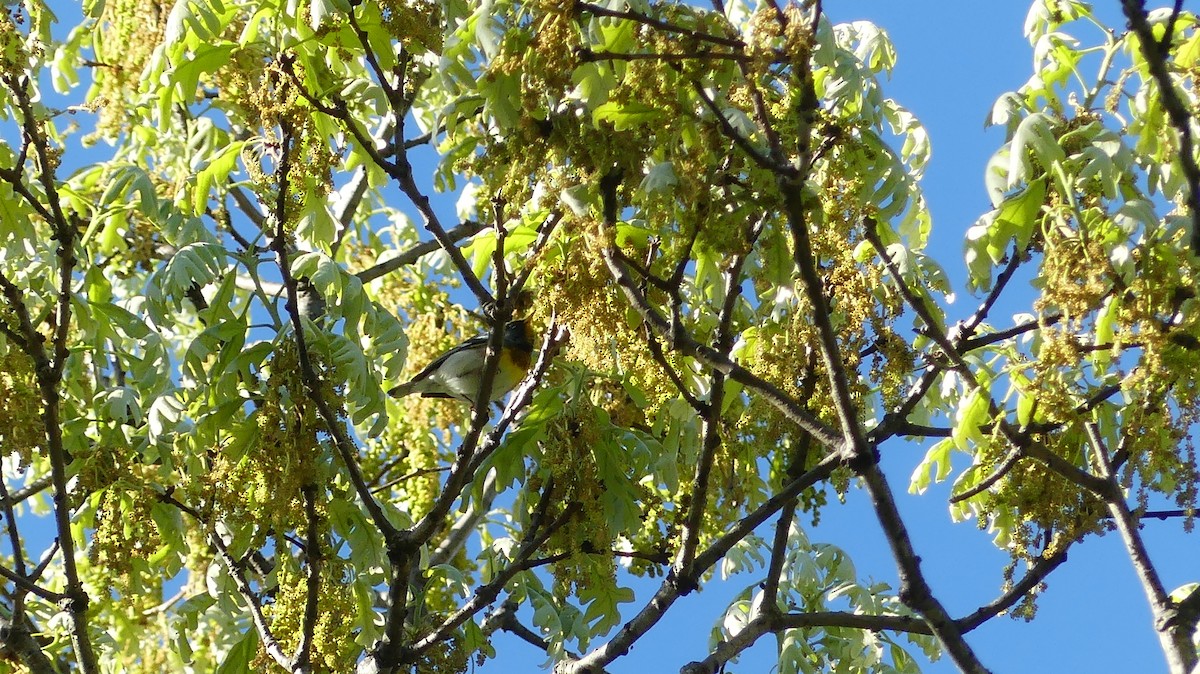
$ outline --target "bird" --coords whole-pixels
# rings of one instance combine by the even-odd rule
[[[489,337],[485,334],[468,339],[441,355],[406,382],[390,389],[388,395],[397,398],[419,393],[422,397],[456,399],[474,405],[479,395]],[[523,379],[530,369],[533,347],[533,336],[527,319],[509,321],[505,326],[502,338],[499,361],[492,384],[489,402],[498,402]]]

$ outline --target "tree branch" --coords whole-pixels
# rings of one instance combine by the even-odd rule
[[[1200,255],[1200,168],[1197,164],[1191,128],[1194,115],[1178,94],[1167,67],[1175,19],[1179,10],[1174,12],[1161,42],[1154,39],[1152,28],[1148,23],[1144,0],[1122,0],[1122,8],[1131,28],[1137,36],[1142,54],[1152,77],[1158,86],[1161,103],[1177,135],[1179,146],[1178,159],[1187,184],[1185,199],[1191,214],[1192,225],[1191,244],[1193,255]]]
[[[713,369],[710,376],[709,397],[700,411],[702,419],[702,441],[700,454],[694,469],[693,488],[681,536],[681,541],[675,568],[685,568],[690,564],[695,554],[704,514],[708,504],[708,488],[714,457],[722,442],[720,431],[724,400],[726,375],[718,369]],[[742,283],[742,269],[747,255],[736,255],[725,272],[724,296],[718,319],[715,350],[727,358],[733,346],[734,338],[732,327],[733,314]],[[616,196],[613,190],[603,197],[610,201],[615,201]],[[756,239],[761,227],[751,229],[751,239]],[[646,335],[653,341],[654,335]]]
[[[18,618],[15,614],[12,620],[0,619],[0,656],[10,656],[16,660],[33,674],[63,674],[43,650],[39,638],[41,631],[36,628],[27,615],[23,614]]]
[[[65,600],[67,596],[50,591],[39,586],[23,573],[23,568],[16,571],[11,570],[4,566],[0,566],[0,575],[13,583],[19,589],[18,599],[22,593],[30,593],[53,603],[57,603]],[[22,567],[23,563],[19,557],[13,556]],[[14,606],[13,613],[17,614],[20,610]]]
[[[919,567],[920,559],[916,554],[885,477],[878,466],[877,447],[868,444],[850,390],[849,377],[841,357],[836,331],[831,322],[823,284],[811,246],[807,210],[803,197],[810,157],[811,119],[818,107],[811,71],[805,66],[796,76],[795,86],[802,88],[798,130],[800,174],[777,173],[777,183],[784,200],[784,207],[793,243],[793,258],[799,273],[803,291],[811,307],[819,338],[819,352],[826,372],[844,440],[842,448],[843,456],[864,482],[898,568],[901,600],[925,619],[961,670],[974,674],[987,672],[943,606],[933,595]],[[913,306],[918,312],[925,311],[923,305]],[[937,323],[926,317],[926,321],[932,328]]]
[[[712,348],[697,342],[680,330],[674,329],[671,324],[653,309],[613,250],[605,249],[602,253],[611,275],[647,325],[666,342],[669,347],[696,358],[710,367],[723,371],[729,378],[758,392],[787,418],[813,437],[819,444],[828,449],[838,450],[842,439],[829,427],[810,413],[778,387],[747,370]]]
[[[956,621],[964,633],[971,631],[1010,608],[1035,588],[1056,569],[1067,560],[1070,545],[1068,541],[1050,557],[1039,557],[1031,566],[1023,578],[1002,595],[990,603],[981,607],[972,613]]]
[[[307,526],[305,550],[305,560],[307,569],[305,607],[301,622],[300,637],[296,652],[291,661],[292,667],[295,671],[308,672],[311,666],[311,650],[318,613],[323,555],[321,547],[319,523],[316,508],[317,487],[311,484],[302,487]]]
[[[4,476],[0,473],[0,506],[2,506],[12,552],[14,572],[0,566],[0,573],[9,578],[22,590],[35,592],[42,590],[36,584],[28,581],[26,576],[25,551],[20,535],[13,505],[14,501],[10,498]],[[23,614],[24,604],[24,593],[19,591],[15,595],[12,608],[13,622],[18,622]],[[57,602],[61,598],[57,595],[52,598],[46,597],[49,601]]]
[[[739,62],[748,61],[749,57],[742,53],[736,52],[716,52],[701,50],[693,52],[616,52],[605,50],[594,50],[587,48],[579,48],[576,53],[581,63],[588,63],[602,61],[627,61],[650,60],[659,61],[667,63],[679,63],[691,61],[718,60],[725,60]]]
[[[960,375],[971,391],[976,391],[985,396],[990,416],[998,425],[998,429],[1011,449],[999,468],[995,471],[986,486],[977,485],[966,493],[973,495],[980,493],[1000,479],[1016,462],[1025,457],[1036,458],[1067,479],[1085,489],[1104,497],[1108,488],[1105,482],[1050,451],[1045,446],[1030,440],[1016,431],[1004,417],[996,403],[981,385],[953,342],[941,328],[926,303],[912,291],[884,246],[875,230],[876,222],[868,219],[864,228],[864,236],[875,248],[905,300],[917,313],[926,326],[928,334],[950,362],[950,368]],[[970,496],[956,495],[955,499],[960,501]]]
[[[518,606],[515,602],[506,601],[497,611],[487,616],[484,621],[483,628],[485,634],[494,629],[507,631],[524,641],[550,654],[551,644],[524,625],[517,618],[516,613]],[[605,669],[594,670],[591,674],[608,674]],[[577,659],[578,655],[568,651],[567,656]]]
[[[733,636],[719,643],[705,660],[688,663],[680,669],[680,674],[718,674],[727,662],[752,646],[763,636],[791,629],[802,629],[820,627],[863,629],[873,631],[891,631],[930,635],[929,625],[916,617],[895,615],[870,615],[832,611],[828,612],[776,613],[760,613]]]
[[[868,438],[873,442],[878,443],[892,436],[898,427],[907,422],[908,417],[928,392],[945,368],[939,364],[930,363],[923,374],[911,388],[903,403],[894,410],[887,413],[877,426],[868,433]],[[997,279],[988,295],[969,319],[956,330],[953,341],[957,349],[964,353],[972,350],[961,346],[970,341],[971,336],[987,317],[1007,285],[1014,276],[1021,263],[1022,256],[1015,246],[1008,263]]]
[[[1192,642],[1190,626],[1175,624],[1176,610],[1157,572],[1141,537],[1137,518],[1129,509],[1116,477],[1108,450],[1095,422],[1086,422],[1085,429],[1092,446],[1096,464],[1110,488],[1107,493],[1106,501],[1116,527],[1121,536],[1134,569],[1140,580],[1149,605],[1155,618],[1155,627],[1171,674],[1184,674],[1191,671],[1197,664],[1196,650]]]
[[[770,557],[763,585],[763,598],[759,611],[766,613],[779,613],[779,586],[783,571],[783,566],[787,556],[787,546],[797,504],[794,499],[784,505],[776,522]]]
[[[790,629],[828,628],[832,627],[929,635],[935,634],[926,621],[907,615],[873,615],[833,611],[794,613],[780,613],[777,608],[773,611],[764,610],[770,605],[771,585],[764,590],[763,609],[744,627],[730,638],[719,643],[705,660],[690,663],[681,668],[681,674],[717,674],[725,663],[753,645],[762,636]],[[1067,546],[1051,557],[1039,559],[1022,580],[994,601],[971,614],[955,621],[962,633],[969,632],[1008,609],[1066,560]],[[773,550],[780,550],[780,536],[778,527]],[[767,584],[773,576],[768,573]],[[773,551],[772,566],[776,556]]]
[[[278,265],[288,298],[285,306],[295,330],[298,356],[302,376],[309,397],[313,402],[329,433],[334,438],[336,447],[354,487],[369,515],[388,543],[389,549],[395,545],[399,531],[390,521],[372,494],[357,463],[357,448],[347,434],[343,425],[320,391],[320,380],[312,364],[300,314],[296,281],[291,274],[287,238],[284,228],[287,218],[287,203],[289,186],[291,131],[285,128],[280,164],[277,168],[278,194],[274,212],[275,230],[270,247],[276,253]]]
[[[67,344],[72,322],[72,278],[77,260],[74,251],[77,230],[62,210],[54,171],[57,161],[37,120],[27,82],[7,73],[2,80],[11,90],[21,112],[25,145],[32,145],[39,162],[38,177],[49,205],[45,210],[57,244],[58,276],[57,297],[50,345],[51,353],[47,353],[42,337],[30,320],[21,291],[0,273],[0,283],[4,294],[17,316],[26,354],[33,358],[36,377],[43,402],[42,417],[54,493],[54,517],[59,541],[63,554],[63,571],[67,586],[59,606],[70,615],[72,646],[84,674],[96,674],[99,669],[88,631],[87,615],[89,598],[83,587],[76,563],[67,480],[67,451],[64,446],[60,415],[60,387],[69,352]],[[24,187],[15,170],[3,177],[13,183],[14,189]]]
[[[747,139],[737,131],[698,81],[692,81],[694,91],[709,111],[716,119],[724,135],[728,138],[744,152],[757,164],[761,167],[776,172],[783,168],[759,150]]]

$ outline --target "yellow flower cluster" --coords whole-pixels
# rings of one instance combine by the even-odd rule
[[[160,588],[139,586],[134,570],[134,559],[147,560],[161,545],[160,531],[151,514],[151,509],[157,500],[155,492],[149,487],[133,487],[117,483],[94,496],[98,501],[94,519],[95,530],[88,550],[91,561],[107,582],[112,582],[123,599],[136,602],[137,598]],[[156,601],[157,592],[148,597],[143,597],[141,601]],[[156,574],[150,574],[150,582],[162,583]]]
[[[443,43],[441,6],[437,3],[426,0],[380,0],[377,4],[383,20],[383,25],[389,34],[398,40],[412,53],[420,50],[412,48],[414,44],[432,52],[441,52]]]
[[[44,446],[45,431],[41,416],[42,400],[33,367],[33,361],[10,344],[7,351],[0,358],[0,399],[6,402],[0,406],[0,456],[19,455],[21,466],[28,466],[32,459],[34,450]],[[6,311],[0,314],[0,320],[4,320]]]
[[[553,313],[561,324],[570,329],[571,337],[563,353],[564,360],[582,364],[597,373],[626,375],[647,398],[648,404],[645,410],[622,409],[634,403],[621,391],[616,391],[603,404],[610,415],[633,422],[635,418],[644,424],[644,418],[655,415],[661,405],[676,395],[673,386],[644,344],[645,337],[632,326],[640,325],[640,319],[614,284],[601,256],[602,249],[610,244],[602,225],[595,221],[579,221],[569,217],[562,225],[564,236],[580,240],[583,245],[563,246],[557,255],[547,255],[531,279],[540,290],[534,310],[535,320],[546,322]],[[667,354],[675,369],[680,369],[684,363],[676,354]]]
[[[195,478],[188,481],[189,490],[196,492],[193,503],[212,503],[224,519],[234,522],[244,518],[276,531],[302,530],[306,523],[301,488],[317,481],[322,446],[318,436],[325,428],[303,384],[295,342],[289,340],[279,344],[271,361],[262,399],[252,421],[258,427],[255,440],[235,452],[229,447],[218,447],[212,454],[210,475],[203,479]],[[324,397],[334,409],[342,409],[340,389],[331,382],[332,374],[316,352],[310,351],[313,364],[325,386]]]
[[[353,589],[340,579],[349,577],[344,560],[323,553],[324,561],[321,570],[318,590],[317,619],[313,626],[311,660],[313,674],[337,674],[352,671],[354,667],[354,657],[360,648],[354,643],[355,621],[348,618],[357,614]],[[274,595],[274,601],[264,606],[264,615],[270,619],[272,632],[288,652],[294,652],[299,643],[308,594],[307,568],[302,567],[286,552],[276,554],[277,564],[275,572],[277,590]],[[254,663],[254,671],[275,671],[276,665],[261,647]],[[286,551],[292,545],[282,537],[277,537],[275,544],[277,551]],[[324,525],[324,516],[319,518]]]
[[[602,501],[605,489],[591,449],[604,442],[596,411],[586,399],[575,401],[574,407],[550,423],[542,444],[543,457],[540,465],[554,479],[554,488],[549,497],[552,504],[545,516],[548,521],[553,519],[570,505],[578,506],[575,516],[552,534],[547,544],[547,550],[553,554],[566,553],[570,557],[554,565],[555,580],[564,596],[595,581],[596,560],[586,558],[597,553],[605,560],[611,574],[615,574],[615,566],[611,553],[615,532],[610,531]]]
[[[1024,460],[1017,463],[981,500],[988,512],[1004,512],[1006,517],[1013,517],[1010,548],[1015,558],[1031,559],[1041,554],[1052,555],[1061,547],[1088,534],[1102,531],[1107,523],[1105,505],[1099,498],[1035,460]],[[1051,452],[1077,465],[1083,465],[1087,440],[1080,425],[1074,424],[1057,431],[1036,436],[1034,440]],[[976,448],[983,462],[979,467],[983,474],[989,474],[997,468],[1007,452],[1008,446],[995,432]],[[980,527],[986,526],[987,518],[981,518]]]
[[[19,77],[23,75],[28,64],[23,35],[18,30],[13,18],[8,10],[0,14],[0,75],[6,79]]]
[[[277,168],[287,163],[289,192],[285,197],[284,225],[290,232],[298,215],[310,200],[324,199],[332,187],[332,173],[341,161],[318,126],[313,111],[301,95],[296,83],[306,81],[306,71],[298,62],[286,66],[278,55],[268,53],[263,45],[256,44],[241,48],[233,53],[231,64],[217,72],[216,80],[221,89],[223,104],[235,107],[246,125],[258,128],[263,140],[264,161],[243,161],[259,196],[274,205],[280,177],[265,168],[272,164]],[[287,68],[294,70],[295,79]]]
[[[1095,310],[1110,287],[1109,277],[1111,273],[1107,255],[1100,241],[1094,238],[1087,240],[1073,233],[1057,227],[1046,227],[1044,233],[1044,256],[1039,278],[1043,284],[1043,293],[1035,303],[1035,310],[1042,314],[1051,309],[1056,309],[1066,317],[1083,317]]]
[[[95,42],[98,65],[93,71],[96,90],[91,100],[100,106],[95,135],[111,139],[126,131],[137,115],[131,113],[130,108],[139,99],[139,91],[143,84],[143,71],[149,59],[162,42],[171,4],[155,0],[112,0],[104,3],[96,33],[98,38]]]

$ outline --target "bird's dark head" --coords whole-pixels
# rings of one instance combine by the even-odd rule
[[[503,339],[505,346],[521,349],[527,351],[532,351],[533,347],[533,336],[531,328],[527,320],[522,319],[510,321],[506,324]]]

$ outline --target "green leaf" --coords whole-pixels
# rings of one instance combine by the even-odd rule
[[[197,382],[209,381],[217,375],[221,374],[230,363],[235,355],[241,352],[241,347],[245,341],[247,326],[242,318],[232,318],[217,323],[207,328],[192,341],[184,355],[182,367],[183,372]],[[210,355],[220,352],[225,358],[218,358],[216,363],[211,363],[210,373],[206,374],[205,367]]]
[[[238,47],[235,43],[223,42],[201,50],[193,56],[184,60],[169,72],[169,81],[176,86],[163,88],[163,95],[167,96],[169,101],[190,104],[196,97],[199,79],[202,74],[215,72],[228,63],[233,52]]]
[[[117,386],[104,394],[103,405],[109,419],[121,422],[127,422],[135,426],[141,426],[143,414],[136,390],[128,386]]]
[[[989,407],[987,397],[981,393],[981,389],[974,389],[960,401],[952,430],[951,438],[955,447],[963,451],[969,452],[971,443],[977,443],[983,439],[981,427],[989,422]]]
[[[192,203],[193,213],[199,215],[205,212],[209,195],[209,190],[215,185],[224,185],[235,167],[242,149],[245,145],[245,141],[234,141],[229,144],[214,157],[204,164],[197,174]]]
[[[1064,159],[1065,155],[1053,133],[1054,118],[1046,113],[1038,112],[1028,116],[1018,125],[1010,145],[1007,172],[1007,188],[1011,189],[1026,181],[1036,177],[1032,172],[1032,166],[1028,160],[1028,153],[1032,152],[1039,161],[1043,171],[1047,171],[1054,165]]]
[[[492,116],[501,128],[508,129],[518,124],[522,117],[520,106],[520,99],[521,91],[519,78],[511,75],[493,73],[492,77],[484,78],[479,85],[479,92],[484,95],[486,112]],[[472,143],[472,153],[474,148]]]
[[[592,118],[593,124],[598,125],[602,122],[610,122],[616,131],[621,131],[638,126],[652,123],[663,117],[665,113],[661,110],[647,104],[639,102],[631,102],[619,103],[612,100],[596,108],[593,112]]]
[[[989,231],[990,223],[986,216],[967,230],[966,235],[964,258],[967,265],[968,273],[969,288],[973,290],[989,289],[991,285],[992,260],[989,252],[990,240]]]
[[[616,227],[616,242],[619,247],[632,246],[638,248],[644,248],[648,245],[651,238],[655,236],[655,232],[645,227],[633,222],[619,222]]]
[[[311,0],[309,11],[310,27],[315,31],[319,30],[328,15],[335,14],[336,6],[332,0]]]
[[[462,249],[464,256],[470,260],[472,269],[477,278],[483,278],[490,264],[497,245],[496,235],[494,231],[488,230],[475,235]]]
[[[186,292],[195,285],[203,288],[225,272],[225,249],[217,243],[193,243],[180,248],[164,266],[161,271],[152,276],[152,287],[177,301],[186,296]]]
[[[341,293],[341,287],[342,271],[339,265],[331,258],[323,253],[315,252],[301,253],[292,260],[291,271],[294,278],[306,277],[321,294],[328,297],[337,295]]]
[[[184,536],[186,529],[182,516],[178,508],[157,501],[151,508],[151,515],[157,528],[164,547],[180,555],[186,553],[188,549]]]
[[[601,35],[599,48],[607,51],[624,52],[633,49],[636,45],[637,22],[630,20],[619,20],[611,23],[602,23],[599,28]]]
[[[356,569],[368,569],[382,565],[385,558],[385,548],[378,530],[366,516],[358,505],[341,498],[332,498],[328,504],[329,520],[333,531],[349,543],[351,561]]]
[[[181,40],[186,33],[185,24],[192,22],[192,2],[188,0],[176,0],[168,16],[163,41],[164,46],[170,47]]]
[[[173,394],[166,394],[158,397],[151,405],[148,416],[148,436],[151,442],[168,441],[180,425],[185,408],[182,402]]]
[[[538,238],[538,231],[536,227],[526,224],[519,224],[507,229],[505,236],[505,256],[522,254],[528,251]]]
[[[1096,345],[1109,345],[1113,344],[1116,328],[1122,302],[1116,294],[1105,299],[1104,303],[1097,314],[1095,322]],[[1090,358],[1094,366],[1102,371],[1106,371],[1112,361],[1116,348],[1111,348],[1093,350],[1090,354]]]
[[[593,633],[602,634],[620,623],[620,613],[619,604],[633,602],[635,597],[632,589],[614,586],[605,587],[606,583],[600,582],[593,585],[595,592],[580,592],[581,595],[588,594],[592,600],[587,606],[584,618]]]
[[[1005,233],[1015,237],[1018,248],[1023,250],[1036,230],[1037,217],[1044,203],[1047,190],[1045,178],[1040,178],[1029,183],[1027,187],[1018,194],[1005,199],[1001,204],[995,219],[996,224],[1005,228]]]
[[[942,482],[948,477],[952,469],[950,458],[950,453],[956,444],[949,438],[936,443],[926,452],[925,456],[915,469],[910,479],[909,493],[918,494],[924,494],[931,482]]]
[[[90,303],[90,307],[93,312],[103,315],[111,326],[123,333],[126,337],[139,340],[149,335],[151,331],[142,318],[137,316],[120,306],[112,303]]]
[[[560,195],[562,201],[577,217],[584,217],[590,212],[590,205],[593,195],[588,185],[584,184],[574,186],[563,189]]]
[[[1017,370],[1010,373],[1011,389],[1017,393],[1017,403],[1016,407],[1018,424],[1024,426],[1032,422],[1036,406],[1036,397],[1030,394],[1030,380],[1024,372]]]
[[[648,193],[652,193],[658,191],[664,191],[678,184],[678,179],[674,171],[673,163],[669,161],[665,161],[656,163],[648,170],[640,185],[640,189]]]
[[[259,638],[256,629],[252,628],[246,632],[244,637],[230,649],[222,663],[214,674],[253,674],[250,665],[257,653]]]

